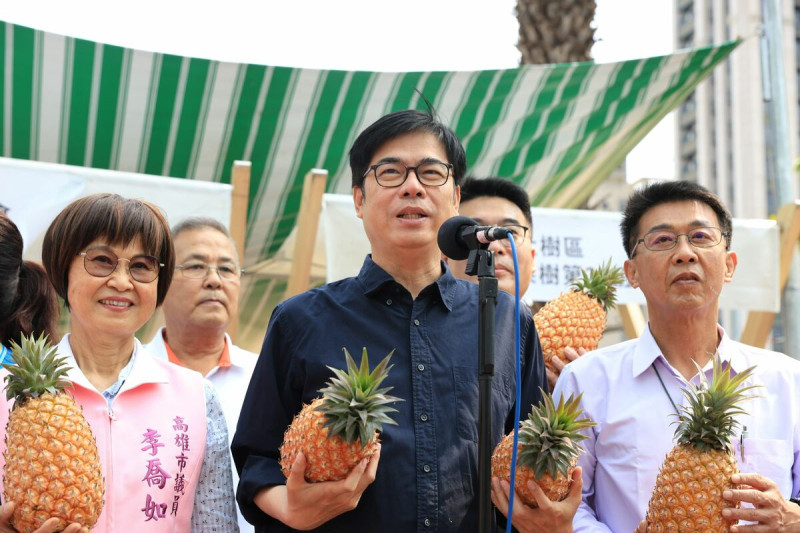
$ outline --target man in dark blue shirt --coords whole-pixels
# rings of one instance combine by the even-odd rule
[[[355,209],[362,221],[372,249],[357,277],[345,279],[301,294],[277,306],[270,320],[264,344],[244,402],[232,448],[240,477],[237,499],[244,515],[260,532],[318,528],[325,531],[475,531],[477,522],[477,449],[478,377],[477,336],[478,297],[476,285],[454,278],[441,260],[436,237],[442,222],[456,215],[466,166],[464,149],[451,130],[426,113],[402,110],[383,117],[360,134],[350,151]],[[394,348],[393,368],[383,385],[393,387],[392,394],[405,400],[392,415],[398,425],[383,427],[380,451],[341,481],[310,484],[303,480],[302,468],[294,468],[288,481],[280,471],[278,450],[285,430],[301,407],[315,398],[332,374],[326,365],[342,368],[342,346],[357,355],[366,346],[372,367]],[[493,446],[512,428],[515,394],[513,297],[499,293],[495,329],[495,374],[493,384]],[[541,350],[530,312],[524,306],[521,313],[522,413],[541,400],[540,387],[547,388]]]

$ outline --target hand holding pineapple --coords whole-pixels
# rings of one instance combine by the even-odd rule
[[[582,277],[572,282],[572,289],[562,294],[542,307],[534,316],[534,320],[541,344],[547,370],[557,378],[559,371],[553,366],[552,359],[555,355],[563,362],[569,359],[563,354],[567,347],[589,351],[596,349],[605,328],[607,311],[615,306],[616,286],[624,280],[621,268],[612,266],[610,259],[599,267],[581,271]]]
[[[84,527],[77,523],[70,524],[65,529],[61,524],[61,520],[57,518],[50,518],[41,525],[34,533],[53,533],[57,532],[64,533],[89,533],[89,527]],[[13,502],[5,502],[0,508],[0,533],[17,533],[17,530],[11,527],[10,520],[14,513],[16,506]]]
[[[731,481],[740,488],[723,490],[723,498],[728,501],[734,502],[737,506],[723,509],[723,516],[727,519],[736,520],[745,520],[756,523],[760,526],[766,526],[768,531],[798,531],[800,527],[800,506],[785,499],[775,482],[759,474],[751,473],[746,474],[741,473],[733,475]],[[750,503],[756,508],[737,508],[739,503]]]
[[[699,531],[718,533],[727,533],[734,520],[730,511],[723,514],[724,509],[738,506],[738,502],[723,500],[723,491],[736,488],[731,477],[739,471],[731,440],[740,424],[735,417],[746,412],[740,407],[742,401],[753,396],[744,393],[757,386],[741,386],[751,376],[755,367],[751,367],[733,376],[730,366],[721,362],[719,356],[714,356],[712,381],[709,385],[704,372],[697,365],[701,384],[683,389],[688,402],[677,414],[676,445],[668,454],[659,471],[646,514],[647,532],[652,533],[671,531]]]
[[[566,365],[577,359],[587,353],[586,349],[582,347],[576,349],[567,345],[564,349],[562,357],[555,355],[550,359],[551,368],[546,368],[546,376],[550,391],[554,390],[558,377]]]
[[[323,395],[308,404],[296,415],[287,429],[280,450],[280,463],[287,480],[286,485],[269,487],[260,493],[256,503],[263,509],[281,510],[276,518],[295,529],[310,529],[321,525],[342,513],[355,508],[364,490],[374,481],[380,456],[378,433],[384,424],[396,424],[387,414],[397,410],[387,405],[401,399],[386,394],[392,387],[379,388],[391,368],[388,363],[393,352],[389,353],[370,373],[367,349],[363,350],[361,363],[359,368],[345,347],[346,371],[328,366],[335,376],[320,391]]]
[[[37,531],[44,523],[55,524],[61,529],[73,522],[88,527],[95,525],[103,507],[104,484],[98,451],[94,435],[79,406],[65,390],[71,383],[65,379],[68,369],[63,358],[58,357],[56,348],[48,343],[44,335],[36,339],[23,337],[19,345],[12,341],[11,346],[15,364],[3,364],[8,373],[5,377],[6,398],[15,400],[5,430],[4,470],[3,475],[4,501],[14,503],[10,521],[19,532],[26,533]]]
[[[358,464],[375,453],[378,445],[378,433],[384,424],[396,424],[387,414],[398,410],[388,405],[401,399],[385,394],[393,387],[379,388],[391,368],[388,364],[393,350],[370,372],[367,350],[363,348],[361,364],[358,368],[349,352],[344,348],[347,370],[328,367],[335,375],[321,391],[322,395],[307,405],[295,416],[285,434],[280,451],[282,471],[288,478],[297,454],[303,451],[307,464],[304,478],[311,482],[342,480]]]
[[[530,507],[525,504],[518,495],[512,492],[508,481],[497,478],[492,478],[492,489],[491,493],[493,504],[506,516],[511,495],[515,498],[514,503],[512,524],[519,533],[537,533],[543,531],[550,533],[572,533],[572,522],[582,498],[582,469],[578,466],[572,471],[570,489],[565,499],[560,501],[553,501],[548,498],[542,489],[535,481],[529,480],[527,484],[528,489],[536,499],[539,507]]]
[[[518,440],[515,491],[526,505],[537,508],[539,500],[529,486],[529,481],[534,481],[549,501],[563,501],[570,492],[578,456],[583,449],[579,442],[587,437],[579,431],[596,424],[587,418],[579,418],[583,412],[580,406],[582,394],[577,397],[570,396],[566,401],[562,395],[557,405],[550,394],[543,393],[544,399],[542,403],[533,407],[527,419],[520,422]],[[513,448],[513,432],[509,432],[496,447],[492,456],[492,477],[508,482],[511,474],[511,463]]]

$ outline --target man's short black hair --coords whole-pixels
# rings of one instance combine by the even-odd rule
[[[498,197],[509,201],[518,207],[523,214],[526,222],[532,231],[533,223],[530,208],[531,208],[530,199],[527,193],[523,188],[512,181],[512,180],[500,177],[493,177],[481,178],[469,177],[463,183],[461,189],[461,204],[474,199],[477,197]]]
[[[432,114],[416,110],[402,110],[393,112],[382,117],[362,131],[353,144],[350,151],[350,163],[352,174],[352,186],[362,188],[367,170],[374,154],[380,147],[388,141],[401,135],[421,131],[432,133],[442,144],[449,160],[447,162],[453,165],[451,173],[455,185],[459,186],[466,172],[466,158],[464,149],[460,141],[452,130],[445,125]]]
[[[625,208],[620,226],[624,249],[629,258],[639,236],[640,231],[639,224],[640,219],[651,209],[661,204],[686,201],[697,201],[706,204],[715,212],[722,232],[727,232],[726,249],[730,249],[732,237],[732,219],[731,214],[719,198],[703,186],[692,182],[682,181],[664,181],[651,183],[635,190],[631,195]]]

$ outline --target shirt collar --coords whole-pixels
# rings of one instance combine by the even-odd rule
[[[219,358],[216,366],[219,368],[227,368],[232,366],[229,347],[229,339],[226,333],[223,350]],[[162,333],[162,337],[169,362],[185,368],[186,367],[175,354],[169,345],[167,341],[163,336],[163,331]]]
[[[362,287],[366,296],[372,296],[376,294],[389,283],[393,283],[396,281],[389,274],[372,260],[371,253],[366,258],[358,275],[357,278]],[[458,282],[444,262],[440,261],[443,274],[432,285],[438,294],[448,311],[452,311],[453,303]]]
[[[636,377],[648,369],[656,359],[661,358],[667,363],[661,351],[652,334],[648,322],[647,327],[643,332],[637,343],[633,360],[633,377]],[[745,369],[746,362],[743,357],[739,349],[720,325],[716,325],[720,339],[721,339],[717,348],[717,352],[720,356],[722,362],[729,362],[734,373],[737,373]]]

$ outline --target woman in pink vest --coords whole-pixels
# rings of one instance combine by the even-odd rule
[[[43,262],[49,279],[70,310],[71,328],[57,347],[70,364],[71,393],[80,405],[95,434],[105,477],[105,505],[94,530],[105,532],[238,532],[225,420],[219,403],[208,383],[197,373],[153,358],[133,335],[145,324],[163,300],[173,275],[174,253],[168,224],[157,208],[147,202],[124,198],[114,194],[97,194],[78,199],[63,210],[49,226],[43,242]],[[7,519],[12,503],[6,501],[0,511],[0,531],[11,531]],[[0,429],[6,426],[9,406],[4,398],[0,400]],[[56,530],[50,520],[39,529],[43,533]],[[64,531],[81,531],[76,523]]]

